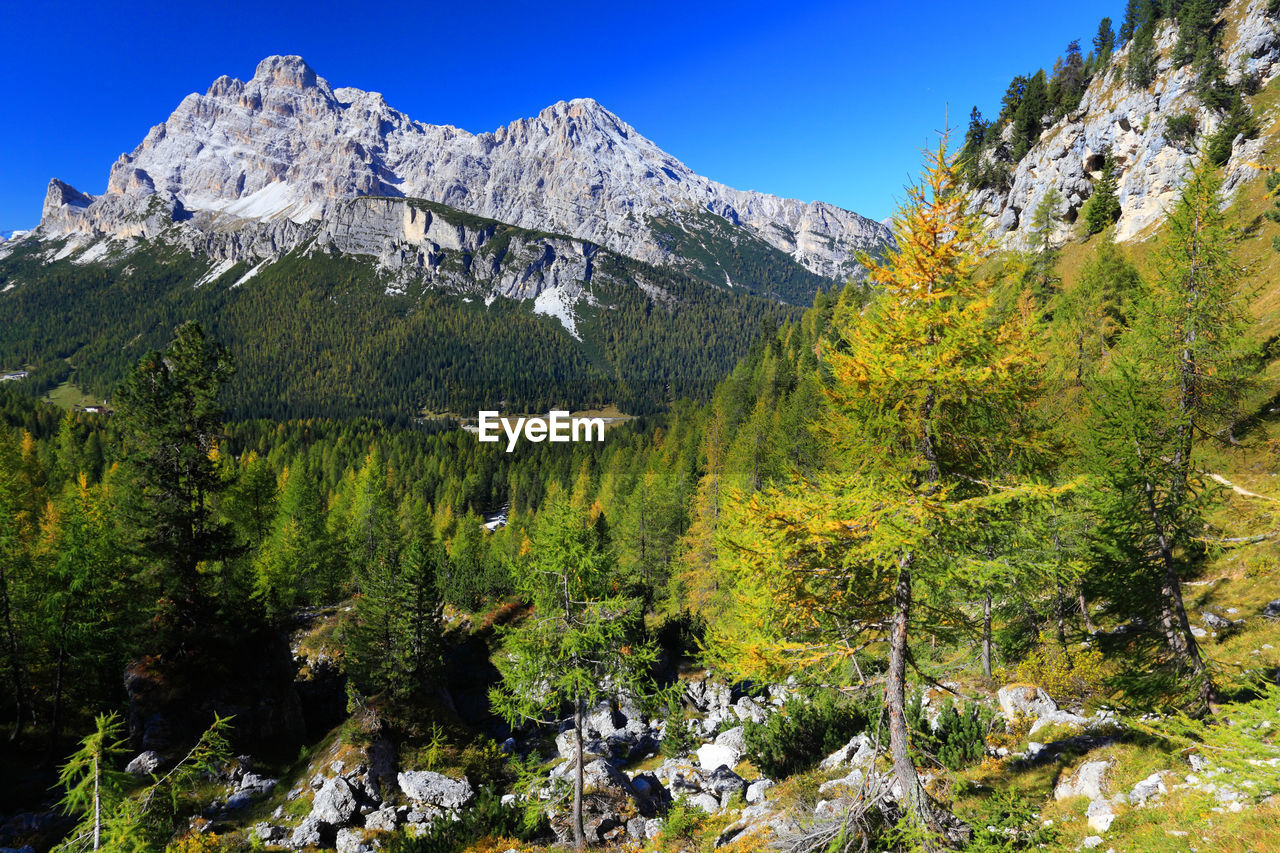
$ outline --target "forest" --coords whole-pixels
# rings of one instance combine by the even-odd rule
[[[486,296],[482,289],[446,287],[427,279],[402,287],[375,268],[371,260],[298,248],[239,285],[254,265],[241,261],[210,282],[200,283],[208,267],[186,250],[157,241],[108,262],[79,264],[73,259],[50,260],[51,252],[39,245],[21,246],[0,261],[0,299],[7,319],[0,329],[0,363],[30,370],[29,385],[41,393],[69,381],[86,393],[105,400],[143,352],[163,345],[179,323],[195,318],[233,353],[240,372],[226,390],[228,411],[234,418],[372,418],[406,425],[422,415],[473,415],[479,409],[540,413],[554,407],[577,410],[613,405],[630,414],[654,414],[680,399],[705,399],[755,338],[798,316],[816,293],[836,283],[804,271],[788,257],[758,241],[724,241],[717,256],[690,260],[687,269],[653,266],[602,250],[596,254],[588,299],[576,306],[578,341],[555,318],[532,313],[526,301]],[[484,249],[500,256],[500,240],[533,233],[483,221],[502,230]],[[776,283],[776,294],[757,287],[758,282]],[[469,263],[455,251],[445,263]],[[730,269],[739,288],[723,286]]]
[[[964,163],[941,141],[893,221],[898,249],[865,261],[867,282],[817,296],[811,309],[752,346],[704,404],[685,402],[611,430],[605,444],[523,444],[511,455],[462,431],[351,417],[252,420],[233,416],[249,377],[215,332],[189,320],[127,370],[107,415],[57,411],[14,382],[0,395],[0,622],[7,745],[0,770],[18,782],[3,809],[46,816],[0,827],[0,843],[66,850],[247,850],[251,849],[526,850],[605,843],[660,850],[1068,850],[1110,831],[1135,849],[1155,849],[1188,826],[1216,850],[1243,836],[1264,850],[1277,836],[1277,636],[1273,499],[1237,489],[1218,471],[1277,471],[1271,341],[1256,336],[1236,232],[1219,206],[1220,173],[1208,158],[1189,178],[1150,256],[1137,260],[1099,234],[1067,287],[1058,250],[998,251],[972,216]]]

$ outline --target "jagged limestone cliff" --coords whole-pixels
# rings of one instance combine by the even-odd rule
[[[80,244],[101,238],[152,238],[175,221],[192,233],[180,239],[220,257],[270,258],[319,234],[334,235],[354,226],[350,198],[373,196],[424,199],[529,230],[567,235],[651,263],[682,263],[654,220],[695,233],[707,212],[733,228],[736,240],[753,242],[785,254],[808,271],[832,280],[853,273],[855,252],[876,249],[888,240],[887,228],[860,215],[820,202],[807,203],[733,189],[698,175],[590,98],[561,102],[491,133],[472,134],[454,127],[423,124],[388,106],[380,94],[330,86],[299,57],[275,56],[262,61],[249,82],[221,76],[204,95],[189,94],[165,122],[153,128],[139,146],[112,166],[107,192],[95,199],[55,179],[50,186],[39,231],[46,238],[68,237]],[[397,244],[397,225],[377,239],[361,238],[364,246]],[[394,267],[397,255],[378,252],[380,262]]]
[[[1177,196],[1191,163],[1198,155],[1195,146],[1171,142],[1164,135],[1171,117],[1193,114],[1202,140],[1217,130],[1221,117],[1201,104],[1195,93],[1192,67],[1174,68],[1171,52],[1178,34],[1175,22],[1164,21],[1157,32],[1158,64],[1154,82],[1145,89],[1130,88],[1121,74],[1132,46],[1128,44],[1113,55],[1110,67],[1093,78],[1078,108],[1046,129],[1040,139],[1013,170],[1009,189],[984,189],[974,202],[987,222],[1011,246],[1025,245],[1033,212],[1050,189],[1056,189],[1063,197],[1057,241],[1064,240],[1079,209],[1091,194],[1107,151],[1114,155],[1119,175],[1118,192],[1122,213],[1115,230],[1116,240],[1125,241],[1147,235]],[[1268,13],[1268,0],[1232,0],[1223,11],[1223,63],[1232,82],[1247,74],[1263,86],[1280,73],[1280,38],[1275,17]],[[1229,198],[1242,183],[1258,173],[1251,165],[1262,157],[1262,141],[1237,138],[1226,171],[1225,190]]]

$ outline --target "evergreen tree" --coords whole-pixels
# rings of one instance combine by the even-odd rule
[[[1126,81],[1131,88],[1142,89],[1148,88],[1155,79],[1158,58],[1154,40],[1155,24],[1138,28],[1133,38],[1125,69]]]
[[[1120,252],[1112,240],[1102,241],[1095,253],[1086,261],[1075,287],[1063,295],[1055,306],[1053,327],[1060,344],[1062,379],[1069,386],[1080,388],[1091,381],[1121,334],[1131,321],[1133,307],[1142,294],[1144,285],[1136,268]]]
[[[200,564],[224,560],[235,552],[231,528],[216,518],[213,501],[225,487],[216,468],[217,443],[222,432],[222,408],[218,396],[232,369],[224,348],[207,338],[198,324],[189,323],[179,328],[172,343],[163,353],[154,351],[143,357],[116,394],[117,419],[124,436],[124,460],[130,472],[130,516],[136,539],[155,567],[148,577],[158,594],[157,609],[160,623],[172,641],[193,634],[211,613]]]
[[[1125,12],[1119,32],[1119,45],[1123,46],[1129,43],[1140,23],[1139,18],[1139,10],[1143,0],[1126,0]]]
[[[1176,14],[1178,21],[1178,38],[1174,46],[1172,57],[1175,67],[1180,67],[1190,63],[1207,47],[1211,46],[1213,41],[1213,31],[1220,6],[1219,0],[1186,0],[1179,8]]]
[[[1049,103],[1055,116],[1067,114],[1077,108],[1083,96],[1087,82],[1085,64],[1081,54],[1079,40],[1074,40],[1068,44],[1065,58],[1058,60],[1055,64],[1053,77],[1049,87]]]
[[[1110,368],[1094,382],[1095,422],[1086,439],[1089,460],[1113,544],[1105,542],[1141,603],[1153,604],[1167,646],[1180,667],[1191,673],[1199,711],[1205,711],[1214,694],[1214,683],[1191,631],[1180,589],[1189,561],[1198,551],[1194,540],[1201,534],[1206,495],[1199,483],[1194,456],[1196,435],[1215,435],[1229,426],[1248,383],[1245,358],[1248,315],[1238,290],[1240,272],[1234,261],[1223,214],[1218,210],[1221,177],[1205,162],[1194,171],[1168,220],[1168,238],[1160,253],[1158,275],[1148,299],[1140,305],[1132,331],[1121,340]]]
[[[584,714],[588,705],[626,693],[639,697],[651,691],[650,670],[657,658],[656,647],[638,636],[643,624],[640,601],[617,595],[615,570],[587,517],[574,508],[567,495],[557,489],[550,493],[531,541],[531,563],[519,586],[533,610],[523,622],[502,632],[504,653],[497,661],[503,680],[489,695],[495,711],[513,724],[527,719],[551,724],[563,703],[572,707],[574,732],[574,785],[571,826],[575,847],[581,852],[586,844],[582,823]]]
[[[1115,34],[1112,27],[1112,20],[1108,17],[1104,17],[1099,24],[1098,30],[1092,41],[1097,69],[1104,68],[1115,46]]]
[[[1057,256],[1053,243],[1059,220],[1059,209],[1064,201],[1057,187],[1050,187],[1045,192],[1033,212],[1029,237],[1033,255],[1029,268],[1033,293],[1042,304],[1049,298],[1055,288],[1054,272]]]
[[[1044,115],[1049,112],[1048,91],[1044,71],[1040,70],[1028,80],[1025,92],[1013,116],[1014,132],[1014,144],[1013,155],[1015,160],[1021,160],[1030,148],[1039,139],[1042,129]]]
[[[1109,151],[1104,157],[1100,176],[1095,185],[1093,193],[1084,206],[1082,213],[1088,234],[1098,233],[1117,222],[1122,212],[1117,190],[1117,179],[1114,159]]]

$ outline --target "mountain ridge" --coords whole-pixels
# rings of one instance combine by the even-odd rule
[[[264,58],[248,82],[221,75],[205,93],[187,95],[165,122],[154,126],[135,150],[120,157],[111,168],[106,193],[94,198],[56,179],[50,182],[39,231],[44,237],[149,237],[162,221],[143,227],[158,197],[175,221],[215,230],[243,227],[243,222],[302,224],[321,219],[342,199],[371,195],[422,198],[523,228],[563,234],[600,245],[647,263],[679,264],[649,225],[653,217],[709,212],[823,278],[838,279],[854,274],[856,253],[875,250],[889,241],[889,229],[860,215],[823,202],[804,202],[731,188],[698,175],[590,97],[561,102],[491,132],[475,134],[447,125],[424,124],[389,106],[381,94],[348,87],[333,87],[297,55]],[[284,227],[277,239],[304,240]]]

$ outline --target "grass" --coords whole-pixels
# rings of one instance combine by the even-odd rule
[[[65,381],[45,394],[44,402],[51,403],[65,410],[70,410],[77,406],[101,405],[102,401],[98,398],[90,396],[69,381]]]

